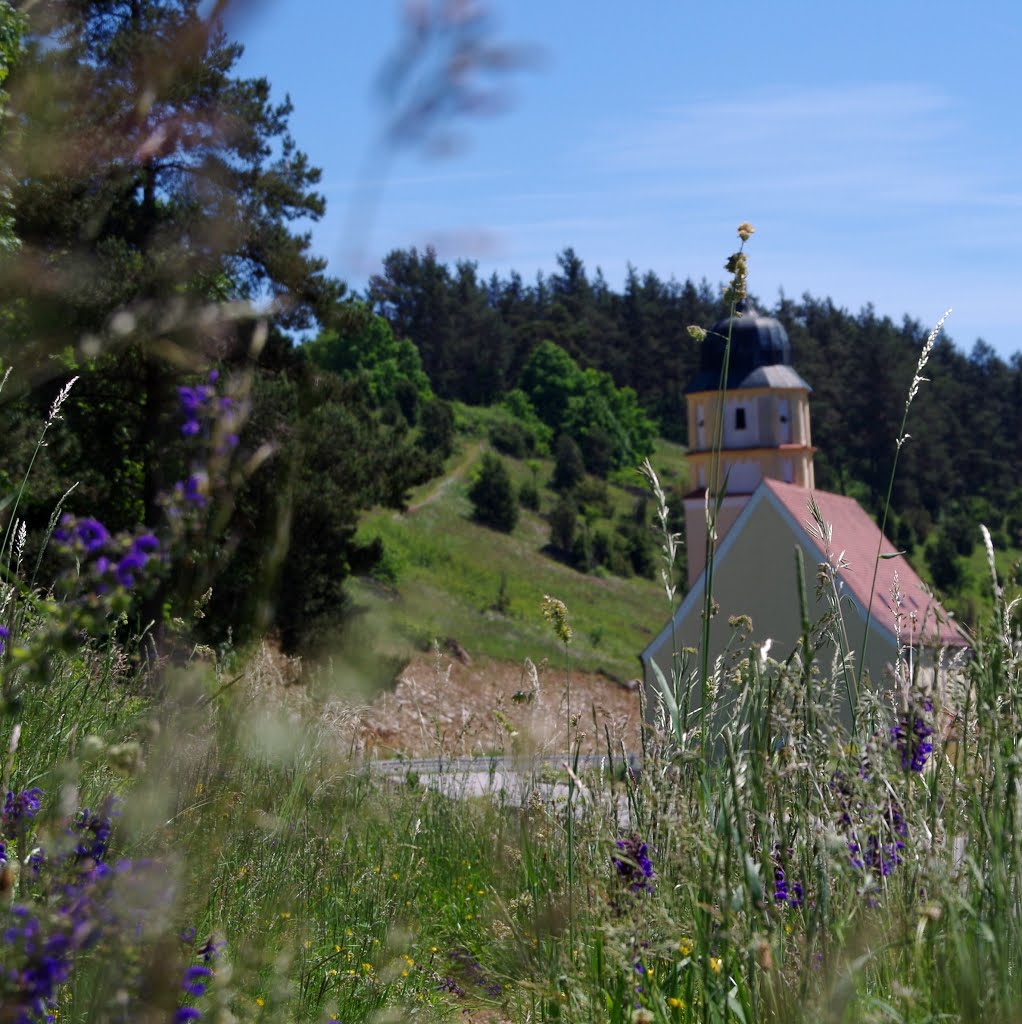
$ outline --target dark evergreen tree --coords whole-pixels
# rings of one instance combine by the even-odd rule
[[[555,445],[555,466],[551,481],[551,485],[555,490],[563,492],[570,491],[583,481],[585,477],[585,466],[581,451],[573,439],[568,434],[560,434]]]
[[[433,399],[423,404],[420,413],[420,444],[427,453],[435,455],[442,461],[450,457],[454,449],[455,425],[453,410],[449,402],[439,399]]]
[[[102,518],[111,529],[160,522],[159,494],[180,478],[189,456],[181,432],[178,385],[195,383],[213,361],[225,368],[247,366],[260,330],[224,305],[225,300],[272,300],[263,370],[256,371],[252,415],[238,450],[262,458],[262,466],[236,493],[235,521],[190,558],[230,567],[214,589],[220,627],[245,608],[263,625],[275,620],[290,642],[341,611],[343,578],[376,552],[362,552],[353,539],[358,510],[376,502],[398,504],[427,464],[403,422],[385,428],[358,384],[300,367],[287,332],[311,326],[336,308],[344,288],[327,277],[297,223],[321,216],[325,204],[314,188],[320,177],[288,133],[290,102],[274,102],[266,79],[241,79],[233,71],[241,49],[227,39],[214,13],[223,5],[190,0],[50,0],[26,6],[29,51],[9,81],[15,131],[3,132],[4,160],[12,171],[11,209],[23,243],[19,251],[0,255],[0,297],[9,313],[0,327],[0,359],[25,376],[36,370],[35,392],[0,409],[1,429],[44,415],[56,388],[73,372],[82,376],[62,412],[67,421],[27,504],[41,525],[69,480],[82,479],[68,507]],[[141,619],[160,621],[169,592],[155,594]]]
[[[578,506],[570,493],[564,493],[549,512],[548,519],[551,528],[550,542],[562,555],[567,556],[573,551],[576,539],[578,520]]]
[[[478,473],[467,494],[473,506],[473,517],[477,522],[503,532],[511,532],[517,523],[519,511],[513,484],[504,462],[497,456],[489,452],[484,454]]]

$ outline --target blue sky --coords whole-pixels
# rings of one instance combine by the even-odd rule
[[[503,79],[507,110],[454,123],[460,146],[443,158],[406,147],[377,160],[384,117],[375,83],[400,39],[399,0],[256,0],[233,14],[228,28],[247,48],[239,71],[269,78],[276,97],[292,96],[294,138],[322,170],[328,215],[312,228],[315,249],[330,260],[330,270],[359,289],[390,249],[433,244],[444,260],[474,259],[484,274],[517,270],[527,279],[556,268],[556,253],[571,245],[593,274],[599,266],[612,287],[620,288],[628,263],[666,278],[721,281],[737,223],[748,219],[758,230],[749,245],[751,289],[768,305],[780,294],[826,296],[855,313],[867,302],[898,322],[905,313],[929,326],[953,306],[946,330],[966,352],[980,336],[1006,358],[1022,349],[1022,323],[1016,310],[1022,275],[1022,77],[1022,4],[901,0],[860,0],[855,4],[689,0],[488,0],[494,40],[533,48],[539,59]]]

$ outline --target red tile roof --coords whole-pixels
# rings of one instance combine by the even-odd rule
[[[877,624],[893,631],[894,621],[892,595],[896,572],[902,600],[902,611],[906,618],[903,627],[903,642],[917,642],[921,632],[925,642],[958,647],[968,645],[965,636],[934,597],[928,595],[921,579],[889,540],[883,538],[877,525],[854,499],[818,490],[813,491],[772,479],[765,479],[764,485],[804,530],[818,550],[821,562],[827,557],[824,544],[817,534],[809,506],[810,496],[815,500],[824,520],[832,529],[831,553],[835,559],[840,555],[849,566],[839,574],[847,589],[864,609],[870,606],[870,590],[878,551],[896,556],[881,559],[877,566],[871,615]],[[915,637],[904,635],[912,628],[908,618],[914,613],[916,620]]]

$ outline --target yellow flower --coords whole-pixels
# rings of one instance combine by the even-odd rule
[[[712,972],[716,974],[720,974],[722,970],[722,962],[720,957],[711,957],[709,960],[709,965]]]
[[[679,943],[679,951],[684,958],[691,955],[694,949],[694,944],[693,940],[687,937],[683,937]]]
[[[290,919],[292,915],[290,911],[281,912],[280,917],[285,920]]]
[[[669,1006],[673,1008],[679,1009],[684,1008],[685,1004],[684,1001],[676,997],[669,997],[667,1001]]]
[[[393,880],[397,880],[400,878],[400,874],[397,872],[392,872],[391,876]]]
[[[265,1007],[265,999],[261,996],[257,996],[255,999],[256,1005],[260,1007]]]

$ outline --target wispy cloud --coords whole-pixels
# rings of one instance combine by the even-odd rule
[[[779,89],[769,94],[662,107],[637,120],[601,129],[601,141],[593,143],[593,155],[608,173],[635,175],[651,187],[709,195],[744,189],[751,195],[786,193],[804,203],[831,197],[846,208],[849,198],[884,203],[971,202],[1006,190],[989,164],[978,160],[963,139],[963,126],[954,100],[930,86],[907,83],[871,83],[811,90]]]

